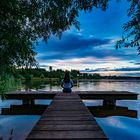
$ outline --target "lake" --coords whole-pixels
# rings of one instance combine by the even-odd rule
[[[117,107],[119,108],[119,112],[116,111],[114,115],[111,111],[107,116],[103,116],[99,113],[95,115],[98,123],[104,131],[107,136],[108,136],[110,140],[140,140],[140,95],[139,95],[137,100],[133,100],[117,101]],[[0,136],[5,140],[6,140],[11,137],[12,139],[13,140],[24,140],[32,128],[35,124],[40,118],[40,114],[36,115],[6,115],[2,115],[2,108],[9,109],[11,105],[21,105],[21,101],[15,100],[3,100],[5,101],[0,100]],[[73,87],[73,91],[85,91],[83,90],[92,91],[107,91],[111,90],[122,91],[129,91],[134,92],[140,94],[140,81],[119,81],[115,80],[111,81],[104,81],[100,80],[102,81],[98,81],[88,82],[90,81],[79,82]],[[61,87],[56,84],[50,84],[43,82],[31,82],[33,83],[27,85],[23,84],[18,90],[30,90],[61,91]],[[86,105],[86,106],[90,107],[95,106],[93,107],[98,106],[102,104],[102,100],[83,100]],[[51,100],[36,100],[36,104],[44,106],[50,104]],[[15,114],[18,112],[20,112],[20,108],[17,107],[17,110],[15,110]],[[131,115],[133,114],[133,111],[135,115]],[[127,109],[125,108],[128,107]]]

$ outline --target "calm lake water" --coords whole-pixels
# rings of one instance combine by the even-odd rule
[[[108,136],[110,140],[140,140],[140,81],[122,81],[124,82],[116,81],[99,81],[97,82],[79,82],[76,87],[75,85],[72,91],[78,91],[76,90],[85,91],[83,90],[92,91],[101,91],[103,90],[108,91],[112,90],[121,91],[129,91],[134,92],[139,94],[138,100],[133,100],[117,101],[117,106],[122,110],[124,109],[125,111],[121,111],[115,112],[116,114],[112,116],[111,114],[106,117],[100,116],[100,114],[96,115],[101,117],[96,117],[96,119],[98,123],[102,128],[107,136]],[[11,105],[21,105],[21,101],[15,100],[8,100],[2,101],[0,100],[0,135],[4,140],[8,140],[11,136],[13,140],[24,140],[25,138],[38,120],[40,119],[40,115],[2,115],[2,108],[10,108]],[[62,90],[60,86],[47,84],[48,83],[41,83],[35,84],[33,83],[28,87],[24,85],[20,88],[20,90],[24,90],[24,88],[29,89],[36,90],[40,90],[53,91]],[[102,100],[84,100],[84,103],[88,106],[97,106],[102,104]],[[39,104],[46,105],[50,104],[51,100],[36,100],[36,104]],[[20,108],[17,108],[16,112],[20,112]],[[131,115],[134,113],[136,115]],[[128,107],[127,111],[126,107]]]

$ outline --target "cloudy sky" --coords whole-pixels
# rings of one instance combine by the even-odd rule
[[[46,45],[44,41],[39,41],[39,45],[36,48],[37,55],[36,58],[39,63],[40,67],[48,69],[48,66],[52,66],[55,69],[63,69],[67,70],[74,69],[80,70],[84,72],[86,71],[90,72],[109,73],[127,73],[127,74],[140,76],[140,56],[137,55],[137,48],[123,48],[116,50],[115,47],[115,42],[121,38],[123,30],[122,28],[123,24],[129,20],[127,16],[127,10],[130,4],[124,1],[118,3],[114,2],[110,2],[109,7],[106,12],[94,8],[92,12],[89,13],[81,12],[79,16],[80,26],[81,30],[77,31],[74,27],[64,33],[63,34],[61,40],[56,37],[51,37]]]

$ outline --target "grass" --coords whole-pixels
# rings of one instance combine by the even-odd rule
[[[19,86],[21,83],[19,79],[15,79],[13,76],[9,75],[2,75],[4,76],[0,76],[0,95],[5,98],[6,96],[5,97],[6,92],[16,90]]]

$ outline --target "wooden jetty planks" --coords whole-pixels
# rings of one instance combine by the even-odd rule
[[[86,125],[88,124],[82,125],[74,125],[71,124],[67,125],[38,125],[34,127],[34,130],[38,130],[36,131],[40,130],[47,131],[45,130],[49,131],[53,131],[54,129],[54,131],[59,130],[64,130],[75,131],[78,130],[83,131],[87,130],[85,131],[96,130],[101,130],[101,128],[97,125],[91,125],[93,124]]]
[[[39,139],[54,140],[67,140],[74,139],[78,140],[79,139],[88,140],[92,139],[93,140],[97,139],[104,140],[108,139],[105,135],[104,133],[97,123],[93,116],[89,111],[88,109],[81,100],[78,94],[72,94],[74,93],[69,94],[59,93],[54,98],[54,99],[51,104],[46,110],[43,114],[41,118],[32,130],[26,139],[27,140]]]

